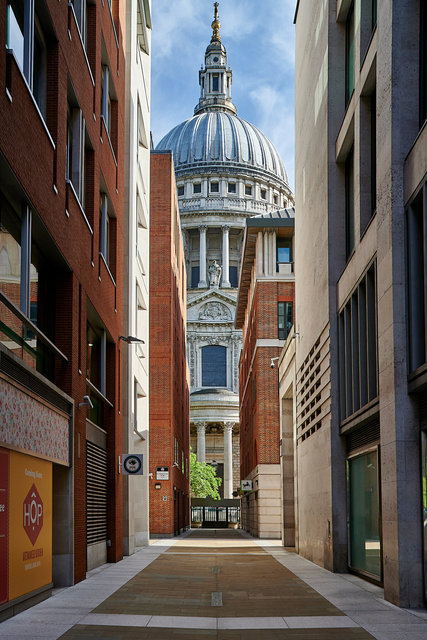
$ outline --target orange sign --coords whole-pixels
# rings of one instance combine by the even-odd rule
[[[52,463],[26,455],[10,451],[10,487],[9,550],[9,599],[11,600],[50,583],[52,579]]]

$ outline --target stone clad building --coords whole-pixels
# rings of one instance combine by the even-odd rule
[[[226,49],[221,41],[217,2],[215,4],[215,17],[212,23],[213,35],[205,53],[205,64],[199,72],[200,98],[192,117],[176,126],[160,142],[156,149],[173,151],[177,189],[187,268],[187,338],[191,388],[190,403],[191,443],[199,458],[217,466],[217,473],[224,479],[221,492],[225,498],[230,498],[233,490],[240,485],[239,456],[239,362],[241,347],[241,331],[234,328],[234,320],[244,227],[247,218],[291,205],[293,200],[284,166],[271,142],[254,126],[236,115],[236,108],[231,99],[232,71],[228,66]]]
[[[296,541],[300,554],[333,571],[351,571],[383,585],[385,598],[402,607],[422,607],[427,595],[426,401],[427,375],[426,349],[427,103],[427,7],[425,1],[381,2],[374,0],[325,0],[314,3],[300,0],[296,13],[296,198],[298,213],[295,226],[296,248],[296,385],[292,391],[296,401],[297,536]],[[290,426],[290,405],[284,420]]]

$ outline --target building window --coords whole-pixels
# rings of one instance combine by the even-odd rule
[[[274,204],[277,205],[278,203],[278,196],[275,194],[274,193],[273,200]]]
[[[261,199],[265,199],[264,200],[266,199],[266,191],[265,189],[261,189],[260,193],[261,195]]]
[[[376,267],[375,262],[368,270],[354,291],[339,315],[339,341],[340,395],[341,421],[377,397],[378,391],[377,334],[377,304],[376,281]]]
[[[210,185],[210,192],[215,193],[219,193],[219,182],[211,182]]]
[[[207,387],[226,387],[227,382],[226,369],[226,347],[218,345],[202,346],[202,386]]]
[[[104,65],[102,68],[101,83],[101,116],[104,121],[105,127],[110,138],[111,138],[111,106],[112,100],[110,90],[110,86],[111,82],[110,77],[110,72],[108,66]]]
[[[199,266],[192,266],[191,271],[191,288],[198,288],[198,286],[200,278],[200,270]]]
[[[85,47],[87,43],[87,0],[70,0],[70,4],[72,5],[77,24],[79,29],[82,40]]]
[[[409,371],[413,372],[426,362],[426,339],[425,310],[426,260],[424,240],[426,229],[426,212],[423,206],[423,187],[408,208],[407,215],[407,258],[408,262],[407,275],[409,318],[408,326],[409,330]]]
[[[293,325],[293,302],[278,302],[278,338],[282,340],[286,340]]]
[[[354,158],[353,147],[347,157],[345,164],[345,221],[346,243],[346,258],[349,258],[354,249],[355,243],[354,216]]]
[[[178,197],[184,196],[184,186],[182,185],[177,187],[177,191]]]
[[[276,249],[277,257],[276,255],[277,265],[277,271],[279,271],[279,265],[281,264],[292,263],[292,240],[290,239],[276,238]]]
[[[7,11],[7,48],[13,51],[16,60],[24,76],[44,119],[46,118],[47,78],[47,45],[41,22],[37,13],[34,3],[15,0],[8,0]]]
[[[116,225],[116,219],[112,207],[111,202],[105,193],[100,193],[100,200],[99,227],[99,251],[114,278],[115,276],[115,247]]]
[[[235,194],[236,192],[236,183],[230,183],[229,181],[228,186],[228,193],[232,193]]]
[[[354,12],[354,6],[352,5],[349,11],[346,22],[346,49],[345,72],[345,105],[347,106],[350,100],[354,90],[354,76],[355,72],[354,55],[354,33],[355,29]]]
[[[212,91],[214,92],[218,92],[219,90],[219,76],[218,74],[214,74],[212,77]]]
[[[193,186],[193,193],[196,194],[200,194],[201,192],[201,183],[195,183]]]
[[[361,182],[364,186],[360,193],[360,229],[362,234],[376,211],[376,94],[375,89],[370,96],[361,98],[360,111],[360,164],[359,169]]]
[[[238,267],[236,266],[230,266],[229,269],[229,278],[230,286],[234,288],[238,288]]]
[[[245,185],[245,195],[250,196],[252,195],[252,186],[250,185]]]
[[[148,54],[149,53],[148,40],[148,29],[151,29],[151,15],[150,8],[148,0],[144,0],[141,2],[137,2],[137,37],[138,43],[140,50]]]
[[[348,498],[349,504],[349,565],[352,569],[372,576],[381,579],[381,550],[380,527],[380,503],[378,449],[347,459]]]
[[[420,3],[420,10],[421,12],[420,17],[420,128],[422,127],[427,118],[427,4],[425,1]]]

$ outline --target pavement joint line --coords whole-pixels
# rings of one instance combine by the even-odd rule
[[[79,620],[78,624],[93,626],[145,627],[149,628],[156,627],[170,628],[174,624],[176,628],[201,629],[212,629],[214,624],[220,629],[276,629],[289,628],[298,629],[361,628],[361,625],[353,620],[348,616],[309,616],[235,617],[170,616],[126,614],[102,614],[92,613]],[[213,594],[222,592],[211,592]]]

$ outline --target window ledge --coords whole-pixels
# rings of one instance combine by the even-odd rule
[[[70,179],[66,179],[66,183],[70,188],[73,194],[85,221],[91,234],[93,235],[93,230],[89,222],[82,205],[78,196]]]
[[[89,388],[93,391],[95,395],[99,398],[111,408],[114,408],[114,406],[102,392],[87,378],[86,379],[86,383]]]
[[[416,393],[424,390],[427,386],[427,363],[425,363],[412,372],[408,376],[408,393]]]
[[[117,168],[117,162],[116,157],[111,140],[110,135],[107,128],[105,118],[103,114],[101,114],[101,119],[103,126],[104,131],[105,129],[106,136],[108,140],[111,151],[115,165],[116,165]]]
[[[114,287],[116,287],[116,283],[108,264],[102,252],[99,252],[99,255],[103,262],[106,268]]]
[[[370,401],[358,410],[345,419],[340,424],[340,430],[341,434],[346,434],[362,426],[366,422],[372,419],[375,415],[379,413],[379,396]]]

